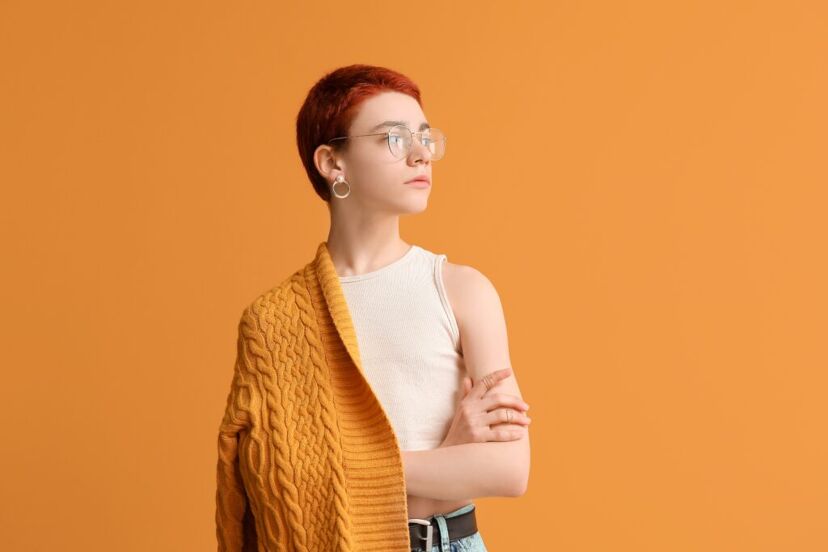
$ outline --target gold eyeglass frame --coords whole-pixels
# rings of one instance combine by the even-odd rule
[[[358,135],[343,136],[330,139],[327,143],[337,140],[342,140],[352,138],[385,135],[388,147],[395,159],[402,159],[411,153],[411,149],[402,157],[396,157],[390,143],[390,137],[393,130],[400,128],[404,129],[411,134],[411,142],[412,146],[415,136],[423,147],[429,148],[422,141],[422,137],[423,133],[435,130],[439,131],[442,135],[443,148],[443,152],[441,156],[437,158],[432,157],[431,160],[436,161],[442,159],[445,155],[445,151],[447,138],[444,132],[438,128],[429,128],[417,131],[413,131],[404,125],[394,125],[384,132]]]

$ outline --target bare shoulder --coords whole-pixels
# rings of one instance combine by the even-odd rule
[[[520,394],[510,359],[506,324],[504,312],[500,297],[492,281],[484,274],[473,266],[451,263],[446,261],[443,271],[443,279],[448,300],[452,307],[460,332],[461,346],[467,370],[475,382],[491,372],[505,368],[512,368],[514,376],[501,381],[496,387],[505,392],[519,396]]]
[[[447,295],[462,333],[463,327],[472,313],[481,314],[480,309],[491,308],[495,302],[500,307],[500,298],[491,280],[476,268],[468,265],[458,264],[446,261],[443,270],[443,279]]]

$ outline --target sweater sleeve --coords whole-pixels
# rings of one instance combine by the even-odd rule
[[[253,426],[256,405],[261,403],[255,375],[256,365],[255,351],[261,350],[257,347],[258,330],[254,316],[249,307],[244,311],[238,326],[237,351],[230,388],[227,398],[224,415],[219,427],[215,521],[219,552],[242,552],[257,549],[257,538],[255,524],[243,478],[240,460],[240,442]]]

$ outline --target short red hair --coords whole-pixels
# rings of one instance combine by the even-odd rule
[[[384,91],[393,91],[407,94],[415,99],[422,106],[419,87],[410,79],[401,73],[383,67],[360,64],[353,64],[332,71],[324,75],[310,90],[298,114],[296,121],[296,137],[300,157],[310,180],[317,194],[326,202],[330,202],[331,196],[327,181],[317,170],[313,161],[313,154],[317,147],[336,137],[347,135],[351,124],[357,112],[356,108],[365,100]],[[347,147],[348,140],[341,140],[330,144],[333,149],[342,149]]]

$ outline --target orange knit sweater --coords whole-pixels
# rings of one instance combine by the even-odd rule
[[[237,355],[225,412],[219,427],[216,504],[218,551],[292,552],[297,551],[410,551],[405,480],[399,445],[386,413],[370,387],[361,366],[355,331],[326,242],[321,242],[314,260],[245,307],[238,328]]]

